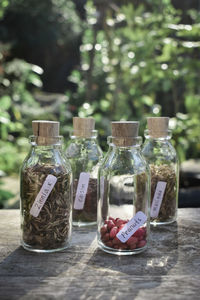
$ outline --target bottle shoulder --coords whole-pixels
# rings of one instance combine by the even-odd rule
[[[110,172],[115,171],[122,174],[130,173],[132,174],[144,172],[149,171],[148,166],[145,159],[141,153],[140,151],[128,151],[121,153],[115,151],[110,150],[106,155],[100,166],[101,171],[106,172]]]
[[[177,162],[178,160],[176,151],[172,144],[168,141],[162,142],[149,141],[145,141],[145,142],[142,149],[142,153],[145,158],[148,162],[153,162],[158,160],[165,161]]]
[[[103,157],[103,153],[100,147],[96,141],[96,140],[91,139],[87,140],[83,139],[80,139],[76,140],[72,140],[68,146],[65,152],[67,158],[68,158],[71,165],[74,178],[79,178],[80,173],[83,172],[89,172],[91,177],[97,177],[100,161],[101,161]]]
[[[50,174],[62,172],[67,173],[71,173],[71,166],[63,151],[59,149],[52,149],[47,151],[43,150],[44,151],[38,151],[34,149],[31,149],[31,150],[25,159],[22,165],[21,171],[22,173],[26,170],[30,168],[31,168],[36,172],[42,172],[42,169],[48,169],[50,173]]]
[[[92,140],[90,141],[72,141],[68,146],[65,152],[66,157],[73,160],[74,159],[81,160],[83,159],[97,161],[103,157],[103,153],[98,143]]]

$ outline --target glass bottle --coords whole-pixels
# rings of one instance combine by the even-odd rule
[[[34,135],[30,137],[31,149],[22,166],[21,171],[20,197],[21,197],[20,205],[21,217],[21,243],[24,248],[31,251],[40,252],[52,252],[62,250],[68,247],[71,234],[72,222],[72,173],[70,165],[63,153],[62,148],[62,138],[59,134],[59,122],[43,121],[33,121],[32,126]]]
[[[95,122],[93,118],[85,118],[73,117],[73,133],[69,146],[67,147],[66,154],[71,164],[73,173],[73,225],[78,227],[93,225],[97,223],[97,178],[99,163],[102,157],[102,151],[98,143],[97,138],[97,131],[93,129],[95,126]]]
[[[168,128],[169,118],[167,117],[151,117],[147,118],[148,130],[145,131],[145,137],[146,139],[143,147],[142,152],[148,163],[150,167],[151,173],[151,209],[150,213],[151,217],[151,224],[156,225],[166,224],[171,223],[175,221],[177,216],[178,193],[179,175],[179,171],[178,160],[176,152],[170,141],[171,137],[171,132]]]
[[[123,255],[130,255],[142,252],[146,249],[148,241],[149,231],[149,212],[150,190],[150,175],[148,166],[145,160],[141,154],[141,137],[138,137],[138,132],[139,122],[124,122],[112,122],[112,136],[108,137],[109,149],[100,167],[98,177],[98,246],[104,251],[112,254]]]

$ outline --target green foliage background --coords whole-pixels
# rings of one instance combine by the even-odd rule
[[[199,71],[200,67],[200,12],[195,8],[184,11],[173,6],[170,0],[126,1],[87,1],[85,7],[85,18],[80,19],[73,1],[63,0],[52,0],[34,1],[16,0],[9,1],[3,0],[0,4],[0,21],[4,20],[7,13],[11,11],[29,12],[32,19],[36,15],[36,23],[39,28],[40,36],[40,45],[45,45],[51,39],[50,47],[54,44],[58,46],[64,45],[73,50],[77,45],[77,38],[81,35],[81,44],[79,50],[81,62],[74,66],[73,70],[66,80],[73,88],[66,88],[65,97],[59,104],[56,110],[50,109],[45,109],[36,96],[38,92],[43,93],[43,69],[14,55],[13,50],[17,42],[13,36],[9,36],[5,26],[0,28],[3,39],[0,43],[0,169],[7,174],[17,173],[24,157],[28,150],[27,136],[31,134],[31,120],[40,119],[60,120],[62,132],[67,142],[72,122],[72,117],[78,115],[82,117],[94,116],[100,136],[100,142],[104,152],[107,148],[106,138],[110,133],[110,120],[140,120],[140,134],[143,135],[147,116],[171,116],[170,125],[173,132],[173,142],[178,152],[181,161],[190,158],[198,158],[200,149],[199,126],[200,106]],[[30,35],[29,26],[24,26],[22,35],[31,40],[34,48],[34,36]],[[52,23],[48,28],[44,20]]]

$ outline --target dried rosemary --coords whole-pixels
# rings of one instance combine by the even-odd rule
[[[176,209],[177,205],[176,200],[176,188],[177,190],[176,174],[174,168],[171,166],[166,164],[160,165],[155,165],[151,164],[150,166],[151,174],[151,203],[152,203],[156,188],[159,181],[164,182],[166,182],[166,186],[164,194],[160,208],[159,213],[157,218],[151,218],[152,221],[159,222],[165,222],[169,221],[175,217],[176,213]]]
[[[65,168],[59,165],[59,166],[44,164],[37,164],[34,166],[29,166],[22,171],[21,182],[21,190],[22,232],[22,239],[26,246],[36,249],[42,249],[46,250],[57,249],[65,247],[71,233],[71,212],[72,208],[71,197],[71,181],[69,173],[67,173]],[[46,178],[49,174],[53,175],[58,179],[40,212],[38,217],[33,217],[30,213],[31,208]]]

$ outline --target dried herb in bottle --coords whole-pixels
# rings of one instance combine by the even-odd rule
[[[102,152],[98,144],[97,137],[97,132],[94,128],[95,123],[93,118],[85,118],[73,117],[73,134],[71,137],[71,141],[67,149],[66,154],[71,164],[72,168],[74,181],[73,184],[73,225],[78,226],[87,226],[91,225],[96,224],[97,220],[97,178],[99,163],[102,157]]]
[[[170,219],[173,219],[176,214],[177,205],[176,204],[176,188],[177,190],[176,181],[176,174],[174,168],[169,165],[165,164],[159,166],[150,164],[151,176],[151,205],[153,200],[153,199],[156,189],[158,181],[159,182],[167,182],[164,194],[160,208],[158,217],[156,218],[156,222],[166,222]]]
[[[29,154],[25,160],[21,172],[21,219],[22,241],[22,246],[28,250],[40,252],[51,252],[65,249],[68,245],[71,234],[72,218],[72,174],[70,166],[63,154],[61,148],[61,137],[58,136],[58,122],[40,121],[33,121],[33,129],[35,136],[30,137],[32,148]],[[49,176],[55,181],[53,183],[48,180]],[[44,186],[46,181],[48,186]],[[51,190],[48,190],[49,186],[51,186]]]
[[[151,173],[151,224],[156,225],[168,224],[174,222],[177,216],[178,191],[179,175],[179,171],[178,160],[176,152],[170,141],[171,137],[171,132],[168,127],[169,118],[165,117],[153,117],[147,119],[148,126],[148,130],[145,131],[145,141],[142,152],[150,167]]]

